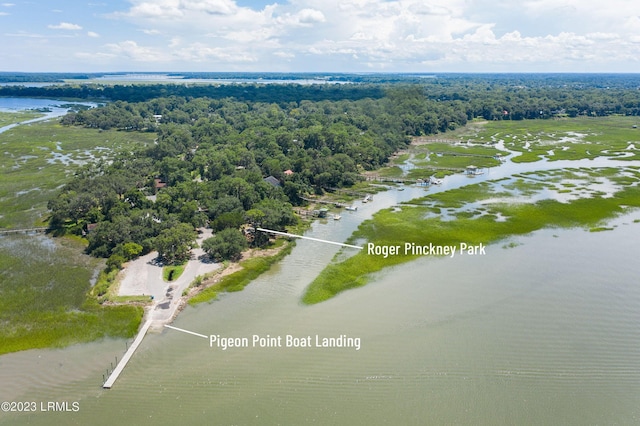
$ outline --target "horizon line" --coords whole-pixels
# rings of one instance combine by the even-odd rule
[[[198,73],[221,74],[288,74],[292,75],[299,74],[318,74],[341,75],[429,75],[460,74],[464,75],[475,74],[547,74],[600,75],[635,75],[640,74],[640,72],[622,71],[512,71],[417,71],[413,72],[409,71],[161,71],[130,71],[123,70],[119,71],[0,71],[0,74],[98,74],[102,75],[107,74],[194,74]]]

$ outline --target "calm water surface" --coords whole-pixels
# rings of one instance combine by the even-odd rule
[[[636,265],[640,227],[638,213],[615,220],[614,231],[591,233],[581,230],[545,230],[513,240],[518,246],[490,245],[485,257],[458,257],[451,259],[423,259],[379,274],[372,284],[311,308],[299,304],[300,293],[336,251],[332,247],[301,240],[289,257],[242,292],[223,296],[219,301],[185,310],[173,325],[199,333],[235,337],[259,335],[332,336],[343,334],[361,338],[361,349],[285,348],[210,348],[207,340],[171,330],[149,335],[112,390],[101,390],[102,369],[123,352],[123,341],[106,341],[54,351],[32,351],[0,357],[1,400],[80,401],[80,412],[2,415],[1,424],[114,424],[174,424],[179,421],[200,424],[631,424],[640,421],[640,292]],[[316,235],[320,235],[335,224],[317,224]]]
[[[68,108],[63,108],[59,105],[68,104],[76,104],[94,107],[98,105],[94,103],[82,102],[72,102],[49,99],[27,98],[22,98],[0,97],[0,111],[7,112],[13,112],[37,109],[47,109],[48,111],[44,112],[44,116],[30,120],[26,120],[20,123],[14,123],[0,128],[0,133],[7,131],[19,125],[27,124],[59,117],[63,116],[68,112]]]
[[[79,402],[79,412],[0,413],[0,424],[147,424],[152,425],[199,424],[231,425],[304,424],[367,425],[376,424],[508,424],[636,424],[640,422],[640,290],[637,262],[640,237],[640,212],[635,211],[612,222],[613,231],[592,233],[579,229],[549,229],[488,246],[486,255],[438,259],[426,258],[378,273],[371,284],[315,306],[302,306],[299,299],[305,288],[335,255],[338,247],[302,240],[287,258],[240,293],[226,294],[218,301],[185,310],[172,325],[204,335],[216,334],[224,337],[283,336],[359,337],[362,348],[210,348],[208,340],[172,330],[148,335],[112,390],[101,389],[104,371],[126,350],[124,340],[109,340],[58,350],[36,350],[0,356],[0,401]],[[419,188],[377,194],[373,203],[343,214],[342,220],[315,223],[310,235],[337,241],[345,240],[362,220],[382,208],[426,193]],[[477,179],[498,178],[512,172],[507,165]],[[470,182],[462,176],[445,180],[442,190]]]

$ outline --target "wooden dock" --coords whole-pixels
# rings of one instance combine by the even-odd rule
[[[435,153],[437,154],[435,155],[450,156],[458,156],[467,157],[488,158],[495,158],[497,156],[493,155],[473,154],[471,153],[454,152],[444,151],[440,151]]]
[[[15,234],[22,233],[26,234],[33,233],[42,233],[46,232],[49,228],[45,227],[34,227],[34,228],[12,229],[6,229],[0,230],[0,235],[9,234]]]
[[[113,371],[104,383],[102,388],[110,389],[124,369],[145,336],[153,321],[148,319],[139,331],[137,336],[132,344],[128,349],[123,357],[117,365]]]
[[[349,206],[349,205],[344,203],[332,201],[316,199],[314,199],[303,197],[299,197],[302,199],[308,202],[312,203],[325,204],[332,205],[339,208],[345,208]]]

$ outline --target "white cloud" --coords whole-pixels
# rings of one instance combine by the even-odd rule
[[[183,16],[183,14],[177,6],[178,2],[172,1],[158,1],[156,2],[145,2],[138,4],[131,8],[129,12],[125,15],[134,18],[170,19]]]
[[[162,50],[148,47],[140,46],[134,41],[128,40],[120,43],[111,43],[106,45],[112,54],[119,57],[125,57],[137,62],[161,62],[170,59]]]
[[[130,0],[131,8],[110,15],[114,18],[129,21],[147,35],[159,35],[146,47],[132,39],[116,44],[119,56],[163,58],[168,63],[174,61],[182,70],[189,61],[200,63],[254,64],[266,69],[281,60],[305,70],[331,68],[335,62],[355,70],[370,66],[378,69],[428,71],[430,67],[454,70],[470,70],[468,66],[507,69],[510,64],[522,71],[527,65],[553,68],[559,63],[580,71],[579,61],[598,63],[622,61],[635,62],[634,55],[640,58],[640,7],[627,0],[608,0],[606,4],[593,0],[525,0],[515,3],[505,0],[356,0],[285,0],[257,9],[239,5],[233,0]]]
[[[620,35],[619,34],[611,33],[593,32],[595,33],[588,33],[586,36],[589,38],[594,40],[611,41],[620,39]]]
[[[320,10],[306,8],[297,13],[296,17],[300,23],[306,24],[310,24],[324,22],[326,20],[324,15]]]
[[[254,62],[258,59],[247,51],[240,51],[236,49],[227,47],[212,47],[202,43],[194,43],[189,46],[184,47],[175,52],[174,55],[179,59],[184,61],[199,62],[204,62],[209,61],[231,63],[241,63]]]
[[[296,57],[296,55],[290,52],[281,51],[277,51],[272,54],[275,56],[285,59],[291,59]]]
[[[229,0],[180,0],[180,6],[183,10],[199,12],[204,12],[208,14],[221,15],[229,15],[235,12],[237,9],[236,2]]]
[[[255,30],[245,31],[236,31],[228,32],[221,37],[227,40],[243,43],[241,44],[260,42],[268,42],[273,39],[274,33],[273,29],[263,28],[259,28]]]
[[[2,6],[5,7],[12,7],[16,5],[13,3],[2,3]]]
[[[186,44],[180,38],[175,38],[170,41],[169,45],[164,48],[160,48],[141,45],[134,41],[130,40],[117,43],[111,43],[106,45],[107,52],[106,55],[119,60],[126,59],[140,63],[193,63],[208,62],[241,63],[254,62],[258,59],[248,52],[239,50],[233,47],[212,47],[200,42]]]
[[[188,15],[202,13],[208,15],[219,15],[223,16],[237,13],[238,7],[234,1],[230,0],[160,0],[150,1],[144,0],[142,1],[134,1],[134,6],[127,12],[123,15],[133,18],[171,19],[184,17]]]
[[[80,30],[83,28],[79,25],[65,22],[61,22],[60,24],[54,25],[49,25],[48,28],[56,30]]]
[[[79,59],[91,61],[100,60],[111,60],[117,58],[117,55],[109,53],[103,52],[77,52],[74,56]]]
[[[321,11],[313,9],[304,9],[294,13],[286,13],[276,16],[272,24],[280,28],[311,27],[315,24],[321,23],[327,21],[324,15]]]
[[[87,37],[88,36],[92,38],[98,38],[101,36],[97,33],[92,31],[88,31],[87,33]]]

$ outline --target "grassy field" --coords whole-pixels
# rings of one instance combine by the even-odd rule
[[[378,212],[373,219],[363,222],[349,241],[363,245],[363,241],[380,245],[402,245],[406,242],[421,245],[433,244],[437,246],[453,245],[458,247],[461,242],[487,245],[515,235],[522,235],[547,227],[581,227],[593,231],[603,231],[609,228],[602,226],[607,220],[640,206],[640,169],[628,168],[624,170],[608,169],[558,171],[547,185],[541,184],[539,175],[532,174],[499,182],[486,182],[428,196],[412,202],[412,206],[404,206],[400,211],[389,209]],[[385,268],[410,261],[417,257],[402,254],[385,258],[368,254],[363,250],[343,262],[331,264],[311,283],[303,297],[303,303],[312,304],[326,300],[345,290],[365,285],[373,273]],[[556,186],[566,179],[579,182],[572,191],[566,192]],[[616,187],[614,195],[593,188],[595,182]],[[533,195],[544,192],[544,198],[537,201]]]
[[[59,346],[94,340],[103,336],[130,337],[135,333],[143,313],[142,308],[130,306],[101,306],[89,294],[93,272],[104,266],[98,260],[82,254],[83,242],[70,239],[52,239],[43,235],[0,235],[0,354],[33,348]],[[0,160],[0,228],[14,229],[42,225],[46,222],[46,204],[60,185],[64,184],[79,166],[96,158],[107,158],[115,150],[150,143],[156,135],[112,131],[104,132],[80,128],[62,127],[55,120],[19,126],[0,134],[0,145],[4,154]],[[18,121],[23,121],[26,117],[20,113]]]
[[[179,265],[172,265],[163,267],[163,277],[164,281],[168,282],[177,280],[181,276],[184,271],[186,267],[187,263],[186,262]]]

